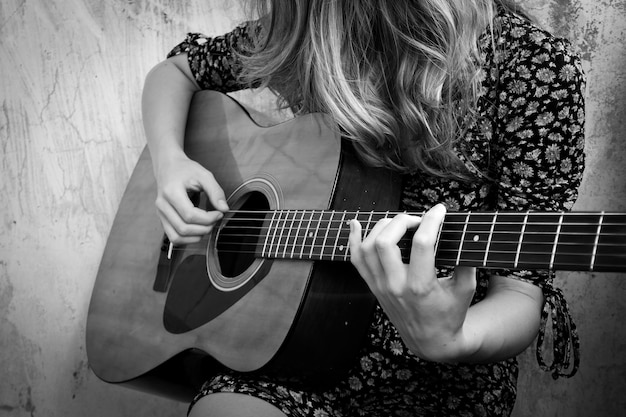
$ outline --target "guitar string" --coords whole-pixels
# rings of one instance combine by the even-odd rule
[[[286,246],[289,247],[295,246],[309,248],[333,248],[343,246],[347,246],[347,239],[341,241],[336,244],[320,244],[315,242],[307,243],[302,239],[297,240],[293,239],[287,240],[283,238],[278,241],[268,244],[274,248]],[[558,247],[562,248],[569,247],[574,247],[595,246],[607,249],[611,248],[622,249],[626,250],[626,243],[598,243],[597,245],[591,242],[582,244],[574,242],[559,242]],[[553,242],[543,242],[523,241],[522,246],[539,246],[554,247]],[[246,245],[254,247],[262,245],[258,242],[258,237],[253,235],[247,235],[247,237],[255,238],[256,242],[231,242],[230,245]],[[491,246],[504,245],[517,245],[519,241],[492,241]],[[462,244],[475,245],[482,245],[487,243],[486,241],[478,242],[471,239],[464,239]],[[440,239],[439,244],[451,243],[460,246],[461,240],[445,239]],[[411,239],[401,239],[398,243],[399,246],[407,246],[411,244]],[[241,237],[244,235],[229,235],[227,237]],[[496,250],[489,250],[489,254],[499,252]],[[473,249],[474,252],[485,252],[485,251]],[[323,240],[322,236],[313,240]],[[582,253],[580,252],[568,252],[571,254]],[[220,244],[229,244],[222,241]],[[558,250],[559,254],[565,253]],[[500,250],[503,253],[508,251]],[[538,254],[543,252],[533,252]],[[447,249],[450,250],[459,250],[455,249]]]
[[[256,242],[219,242],[217,250],[229,253],[234,253],[251,254],[259,252],[258,248],[263,245]],[[348,245],[338,245],[340,246],[317,244],[310,244],[285,241],[271,245],[274,249],[277,247],[292,247],[305,248],[310,251],[312,247],[316,254],[324,253],[342,247],[349,250]],[[178,245],[172,249],[176,251],[185,251],[197,249],[206,249],[209,243],[201,241],[194,243]],[[496,255],[512,255],[517,253],[517,250],[510,250],[501,249],[497,250],[490,250],[489,253]],[[528,255],[532,255],[547,256],[548,252],[525,249],[520,251],[521,254]],[[556,256],[584,256],[589,254],[578,252],[568,252],[558,251]],[[462,253],[471,254],[484,254],[486,250],[478,249],[465,249],[461,250]],[[438,254],[449,253],[459,253],[458,249],[441,247],[437,252]],[[602,254],[603,257],[609,257],[613,258],[626,257],[626,252],[622,253],[616,253]],[[409,249],[411,241],[406,239],[400,241],[398,245],[401,249]],[[456,244],[460,243],[457,241],[452,241],[448,240],[447,242]],[[224,248],[239,248],[236,250],[224,250]],[[466,240],[466,245],[475,242]],[[611,245],[622,247],[626,248],[626,245]],[[538,246],[538,244],[533,243],[528,246]],[[544,246],[553,246],[545,242]],[[518,242],[510,242],[509,245],[515,244]],[[572,244],[568,246],[578,246],[580,245]],[[274,252],[273,249],[268,252]]]
[[[557,233],[549,231],[525,231],[522,233],[518,231],[496,230],[492,232],[488,230],[470,230],[466,233],[472,237],[476,235],[517,235],[522,234],[525,236],[553,236]],[[247,225],[237,226],[233,226],[229,225],[222,228],[221,236],[236,236],[243,237],[258,236],[258,234],[234,233],[225,234],[222,232],[226,230],[265,231],[270,229],[266,226],[251,226]],[[558,236],[577,236],[594,237],[599,234],[596,232],[559,232]],[[305,227],[283,227],[274,225],[271,229],[280,229],[285,232],[289,232],[305,230]],[[320,229],[327,230],[334,233],[338,232],[340,234],[343,232],[347,233],[347,229],[343,227],[320,227]],[[612,237],[617,236],[622,237],[626,237],[626,232],[622,233],[614,233],[602,232],[601,235],[607,237]],[[445,224],[441,234],[461,234],[462,230],[451,230],[445,229]],[[471,237],[465,240],[472,240]],[[516,239],[513,243],[517,243]]]
[[[254,254],[258,254],[260,245],[258,243],[246,242],[222,242],[218,244],[218,251],[226,253]],[[291,247],[304,248],[307,253],[313,252],[319,255],[329,251],[335,250],[339,247],[333,245],[303,244],[283,242],[269,246],[274,248],[279,247]],[[206,249],[208,244],[199,242],[174,247],[173,251],[184,251],[198,249]],[[518,250],[501,250],[490,250],[489,253],[492,257],[499,256],[511,256],[517,254]],[[522,255],[527,256],[547,256],[548,252],[540,252],[526,249],[518,252]],[[561,257],[574,256],[578,256],[582,257],[589,254],[578,252],[569,252],[557,251],[557,256]],[[447,253],[456,255],[459,251],[453,248],[444,248],[440,247],[437,253],[440,256]],[[460,252],[466,254],[484,254],[486,251],[479,249],[465,249]],[[602,254],[601,257],[620,258],[622,257],[626,259],[626,253],[612,253],[610,254]],[[410,240],[406,239],[399,241],[409,246]],[[458,244],[458,241],[454,241],[448,240],[447,242]],[[626,248],[626,245],[612,245],[617,246]],[[225,251],[225,248],[237,248],[237,250],[230,249]],[[469,244],[474,242],[466,240],[465,243]],[[349,250],[348,245],[344,245],[345,249]],[[511,245],[518,242],[510,242],[509,245]],[[546,246],[552,246],[551,244],[545,243]],[[268,251],[273,253],[273,250]]]
[[[373,217],[377,213],[341,211],[333,212],[325,210],[302,210],[277,210],[261,211],[233,210],[226,213],[231,215],[246,213],[255,215],[255,217],[242,218],[233,216],[227,219],[227,225],[221,229],[220,237],[229,238],[253,238],[257,239],[260,235],[245,233],[247,234],[224,233],[225,230],[242,229],[249,230],[268,230],[266,226],[258,226],[252,227],[248,224],[241,226],[233,225],[233,222],[249,223],[254,222],[258,223],[268,219],[259,218],[259,215],[264,216],[268,214],[279,214],[276,222],[280,225],[273,228],[292,231],[293,227],[285,227],[290,223],[308,222],[332,224],[340,222],[334,219],[334,215],[339,214],[343,218],[352,213],[356,218],[363,217]],[[304,244],[306,239],[318,240],[323,238],[319,237],[303,236],[303,241],[301,245],[296,241],[300,239],[297,231],[291,246],[295,246],[303,249],[301,253],[306,249],[309,254],[319,249],[318,254],[323,254],[326,250],[333,251],[333,257],[337,247],[333,245]],[[519,231],[495,230],[490,232],[473,230],[468,233],[469,237],[463,241],[469,243],[475,243],[473,236],[482,234],[497,235],[519,235]],[[497,225],[523,225],[525,222],[503,222],[501,218],[515,216],[522,217],[526,214],[499,212]],[[560,232],[558,236],[597,236],[597,229],[595,233],[565,232]],[[561,225],[581,227],[597,227],[597,222],[576,223],[566,222]],[[518,251],[489,250],[491,258],[503,255],[516,254]],[[554,236],[554,232],[546,231],[537,231],[529,232],[525,231],[524,235],[544,236]],[[626,244],[599,242],[595,246],[604,248],[615,247],[622,248]],[[582,212],[569,212],[565,215],[579,217],[584,216],[588,217],[599,216],[599,214]],[[552,226],[556,227],[559,223],[539,222],[526,222],[528,226]],[[564,213],[556,212],[540,212],[535,216],[558,216],[559,220]],[[604,229],[613,226],[626,226],[626,223],[615,223],[605,220],[602,225]],[[524,256],[541,255],[545,256],[545,252],[534,252],[523,250],[519,253]],[[258,243],[232,243],[238,248],[242,248],[246,245],[253,248],[258,248]],[[444,226],[457,225],[465,225],[468,221],[455,222],[449,220],[444,220]],[[569,246],[580,246],[581,243],[560,241],[558,247]],[[446,219],[458,216],[468,219],[468,215],[451,212],[446,214]],[[518,242],[517,238],[515,241],[492,240],[492,244],[513,244]],[[584,256],[578,252],[569,253],[558,251],[558,256]],[[527,245],[548,245],[552,246],[553,242],[523,242]],[[458,250],[450,249],[443,249],[438,252],[439,257],[446,251],[452,254],[458,254]],[[471,225],[492,225],[492,221],[477,222],[471,220]],[[479,216],[486,217],[495,215],[495,213],[473,213],[469,216]],[[331,227],[327,228],[333,232],[337,231],[338,238],[344,227]],[[460,240],[440,239],[439,243],[459,243]],[[626,218],[623,213],[603,213],[609,217],[621,216]],[[626,236],[624,233],[601,233],[605,236]],[[284,236],[280,235],[278,243],[274,242],[273,247],[280,247]],[[463,253],[484,253],[484,251],[476,250],[467,250]],[[389,217],[387,212],[377,212],[379,217]],[[445,230],[443,234],[460,233],[460,231]],[[619,258],[621,254],[604,255],[613,258]],[[222,252],[228,252],[223,249],[225,244],[223,241],[220,245]],[[400,243],[408,243],[411,239],[402,239]],[[461,261],[469,261],[476,262],[475,259],[461,259]],[[174,247],[174,251],[185,250],[184,248]],[[247,253],[256,255],[257,251],[247,251]],[[602,264],[595,264],[596,268],[601,268]],[[324,215],[329,215],[330,218],[323,219]],[[239,249],[236,253],[245,253]],[[498,260],[491,260],[492,264]],[[337,256],[343,256],[342,252]],[[301,227],[296,230],[303,230]]]
[[[556,255],[560,257],[590,255],[590,253],[568,250],[572,248],[586,246],[590,248],[594,247],[601,248],[602,252],[599,257],[626,257],[626,244],[618,243],[600,243],[596,245],[592,243],[583,244],[572,242],[560,242]],[[315,242],[307,243],[303,240],[298,241],[297,238],[288,241],[283,238],[270,244],[268,252],[294,247],[306,252],[323,253],[329,251],[336,251],[342,247],[348,247],[347,242],[336,245],[332,244],[320,244]],[[523,256],[547,256],[552,253],[553,242],[524,242],[519,253]],[[222,249],[228,246],[243,249],[230,252],[249,253],[257,253],[261,245],[258,241],[254,242],[224,242],[222,239],[218,245]],[[490,257],[505,256],[511,254],[518,254],[517,250],[496,249],[500,245],[517,245],[519,241],[492,241],[490,250],[488,252]],[[206,244],[191,244],[179,246],[174,246],[173,251],[207,247]],[[480,249],[464,249],[459,252],[463,254],[484,254],[486,250]],[[455,248],[439,248],[438,255],[446,252],[458,254],[459,250]],[[449,244],[460,245],[460,240],[440,239],[439,244]],[[405,238],[398,242],[399,247],[410,247],[411,239]],[[487,243],[483,242],[478,243],[471,239],[464,239],[464,246]],[[545,246],[549,251],[538,251],[525,248],[529,246],[533,247]],[[228,237],[242,237],[237,235],[231,235]],[[319,236],[316,241],[324,239]],[[247,235],[256,239],[258,237]]]
[[[269,227],[261,224],[255,226],[248,224],[251,222],[262,223],[262,219],[250,219],[230,218],[227,222],[221,229],[220,235],[228,237],[246,237],[257,236],[261,233],[254,234],[254,230],[259,232],[269,230]],[[280,230],[284,233],[291,233],[295,230],[299,238],[299,232],[307,229],[303,227],[294,227],[293,223],[300,223],[301,219],[291,219],[287,220],[279,220],[270,228]],[[467,233],[468,237],[467,241],[473,240],[473,237],[477,235],[517,235],[522,234],[521,231],[511,230],[474,230],[470,228]],[[584,225],[593,228],[593,232],[587,231],[559,231],[558,236],[594,237],[598,235],[597,229],[597,225],[589,224]],[[337,224],[340,221],[321,221],[317,220],[313,223],[324,225],[319,229],[327,230],[335,235],[345,232],[347,233],[347,229],[343,226],[334,226],[333,223]],[[626,237],[626,224],[619,224],[603,223],[603,230],[614,226],[625,226],[624,232],[619,231],[618,233],[606,231],[599,234],[605,237]],[[523,236],[545,236],[550,237],[555,235],[555,231],[533,230],[531,231],[525,230]],[[442,234],[448,235],[462,232],[459,230],[451,230],[445,227],[451,225],[446,221],[443,226]],[[250,231],[252,233],[231,233],[238,230]],[[527,224],[527,228],[537,225],[537,223]],[[301,222],[309,222],[307,218]],[[310,236],[301,236],[304,238],[310,238]],[[497,241],[500,243],[507,243],[504,241]],[[572,224],[562,225],[565,226],[571,226]],[[516,238],[514,243],[518,243]],[[552,241],[544,243],[554,243]],[[575,244],[575,242],[568,242]]]
[[[487,239],[480,239],[480,235],[487,236],[492,235],[491,244],[518,244],[520,239],[508,240],[503,240],[502,237],[507,236],[519,236],[520,233],[501,231],[502,232],[477,232],[467,233],[468,236],[463,239],[463,243],[468,243],[483,244],[487,243]],[[557,246],[580,246],[593,245],[605,247],[626,247],[626,240],[623,242],[605,242],[601,241],[597,243],[591,241],[585,242],[560,240]],[[552,237],[556,234],[547,232],[526,232],[522,235],[526,237],[535,237],[546,236],[552,238],[549,240],[537,240],[525,239],[522,244],[533,245],[548,245],[552,246],[554,243]],[[245,233],[230,233],[230,228],[225,228],[219,233],[220,238],[258,239],[263,237],[263,234]],[[440,243],[460,243],[461,239],[445,238],[451,235],[458,235],[462,233],[458,231],[453,232],[444,230],[441,234]],[[301,235],[297,234],[288,240],[296,243],[301,241],[314,240],[312,241],[324,240],[323,236]],[[343,229],[331,229],[331,231],[340,231],[336,234],[332,235],[341,239],[341,244],[345,244],[348,238],[348,231]],[[559,233],[559,236],[564,237],[572,236],[581,237],[595,237],[597,234],[589,233],[585,234],[577,233]],[[626,234],[602,234],[606,237],[622,237],[626,238]],[[400,240],[400,242],[410,242],[411,238],[405,237]],[[282,233],[277,239],[284,241],[286,236]],[[259,227],[258,231],[266,231],[268,228]],[[254,230],[254,228],[245,228],[246,231]],[[497,235],[496,240],[492,238]],[[475,236],[479,236],[477,241]],[[335,246],[333,245],[323,245],[326,246]],[[289,229],[283,229],[284,232]]]
[[[255,210],[249,209],[234,209],[228,210],[224,213],[266,213],[286,212],[325,213],[342,213],[377,214],[384,216],[386,215],[405,214],[412,214],[406,211],[382,211],[370,210],[366,211],[358,210],[342,210],[322,209],[296,209],[281,208],[277,209],[265,209]],[[537,211],[531,210],[527,212],[532,215],[561,216],[561,215],[570,216],[597,216],[606,215],[622,216],[626,217],[626,212],[617,212],[607,211],[603,212],[595,211]],[[472,216],[478,216],[498,214],[498,216],[503,215],[511,215],[526,216],[526,211],[503,211],[469,211],[463,212],[447,211],[445,216],[456,215],[465,217],[469,214]],[[415,212],[416,215],[422,215],[426,212]]]
[[[278,248],[284,246],[304,248],[311,252],[323,253],[326,249],[331,250],[336,250],[338,246],[331,244],[317,244],[319,240],[325,240],[321,237],[301,236],[296,235],[292,239],[286,240],[284,235],[279,236],[277,241],[273,242],[269,245],[273,248]],[[589,242],[586,243],[559,241],[559,248],[567,247],[590,246],[602,247],[603,250],[609,248],[613,249],[617,248],[626,252],[626,243],[597,242],[597,244]],[[225,227],[220,234],[220,238],[254,238],[257,242],[234,242],[231,244],[241,248],[247,246],[251,248],[258,248],[259,235],[247,234],[223,233],[229,227]],[[523,246],[553,246],[553,240],[548,241],[525,241]],[[492,240],[491,244],[494,249],[498,245],[511,245],[519,243],[517,237],[515,241],[507,240]],[[492,257],[504,254],[516,254],[517,250],[514,251],[498,250],[491,249],[489,252]],[[472,238],[478,233],[470,233],[468,237],[464,240],[464,245],[471,244],[482,244],[486,241],[477,242]],[[561,250],[557,251],[557,256],[582,256],[586,253],[576,252],[564,252]],[[519,254],[526,255],[545,255],[545,252],[530,251],[527,249],[522,249]],[[459,239],[440,239],[439,243],[451,243],[455,245],[460,244]],[[411,239],[406,237],[399,240],[399,245],[410,245]],[[497,234],[504,235],[519,235],[519,233],[508,231],[502,231]],[[484,254],[484,250],[475,250],[469,249],[461,252],[470,253],[479,253]],[[613,258],[621,256],[621,254],[611,253],[601,255],[608,256]],[[458,254],[458,249],[442,249],[452,253]],[[458,232],[444,232],[443,235],[454,233],[458,234]],[[222,239],[219,246],[224,247],[225,244]],[[257,253],[253,250],[249,250],[248,253]],[[586,234],[589,236],[595,236],[595,234]],[[174,250],[179,250],[179,247],[175,247]],[[582,234],[570,234],[579,236]],[[347,238],[344,233],[343,239]],[[336,230],[344,231],[341,228]],[[310,239],[310,243],[305,242]],[[551,236],[554,234],[547,233]],[[260,229],[268,229],[261,227]],[[340,237],[340,232],[337,237]]]
[[[275,212],[268,212],[264,213],[259,213],[255,216],[250,213],[251,217],[232,216],[223,218],[228,221],[268,221],[272,220],[280,222],[303,221],[321,222],[346,223],[350,220],[355,219],[362,221],[372,220],[375,221],[393,217],[382,214],[378,216],[370,215],[362,212],[354,213],[335,212],[334,215],[329,212],[320,212],[307,215],[295,212],[291,213],[287,217],[281,214],[275,215]],[[498,220],[494,223],[497,225],[518,226],[523,224],[545,226],[556,226],[560,223],[567,226],[592,227],[597,227],[599,221],[576,222],[572,222],[565,218],[560,222],[560,218],[553,221],[537,221],[537,217],[530,216],[528,220],[524,221],[524,216],[515,215],[521,220],[514,220],[505,221],[502,219],[506,215],[498,215]],[[461,226],[466,224],[471,225],[490,226],[494,224],[493,220],[478,221],[474,219],[467,220],[467,215],[463,216],[462,220],[458,221],[450,219],[462,217],[459,215],[446,215],[444,219],[443,223],[447,225],[457,225]],[[626,226],[626,215],[615,215],[624,219],[610,219],[605,217],[602,222],[602,226]],[[338,219],[334,216],[339,216],[345,220]]]
[[[229,253],[242,253],[246,254],[259,253],[255,249],[260,246],[255,243],[220,243],[217,251],[223,251]],[[315,253],[320,254],[337,249],[337,247],[330,245],[319,245],[295,244],[288,245],[279,243],[279,247],[283,246],[304,248],[310,251],[312,247],[314,251],[318,249]],[[547,256],[551,253],[528,250],[521,250],[520,254],[528,256]],[[519,252],[516,250],[501,250],[488,251],[490,255],[514,255]],[[589,254],[578,252],[566,252],[558,251],[556,255],[561,257],[570,256],[584,256]],[[450,248],[441,248],[436,252],[440,256],[445,253],[456,254],[460,251],[456,249]],[[460,253],[467,254],[484,254],[485,250],[475,249],[463,249]],[[614,254],[603,254],[600,256],[615,258],[624,257],[626,260],[626,253],[616,253]],[[246,250],[230,250],[224,251],[224,248],[246,248]],[[346,245],[344,248],[349,250]]]
[[[226,214],[237,214],[242,213],[255,214],[294,213],[304,213],[337,215],[342,213],[364,216],[374,215],[384,217],[394,216],[400,214],[406,214],[418,216],[423,216],[426,212],[410,213],[406,211],[365,211],[343,210],[315,209],[279,209],[257,210],[249,210],[237,209],[224,212]],[[575,211],[567,212],[531,211],[527,212],[533,217],[549,216],[550,217],[554,216],[559,217],[563,215],[565,217],[598,217],[603,216],[624,217],[626,220],[626,212],[577,212]],[[524,212],[501,211],[499,212],[492,211],[478,212],[456,212],[450,211],[445,214],[446,217],[452,217],[457,216],[467,218],[468,214],[472,217],[479,217],[492,216],[498,213],[498,222],[500,222],[500,216],[516,216],[523,217],[528,213]]]
[[[319,217],[314,219],[315,213],[308,217],[299,216],[294,210],[291,217],[281,217],[281,215],[276,219],[272,219],[256,217],[230,217],[226,219],[227,223],[236,222],[261,222],[269,220],[273,220],[279,223],[302,222],[312,221],[315,223],[324,223],[328,224],[337,223],[344,223],[333,217],[331,212],[317,212],[320,213],[327,213],[332,216],[328,218]],[[501,220],[501,216],[506,216],[506,214],[498,215],[499,220],[496,222],[496,226],[521,226],[525,223],[529,226],[552,226],[556,228],[560,223],[565,227],[590,227],[596,230],[599,222],[588,222],[582,223],[565,221],[561,222],[511,221],[507,222]],[[453,221],[444,219],[444,226],[462,226],[466,224],[473,226],[491,226],[493,221]],[[620,222],[613,222],[606,220],[602,222],[602,228],[613,227],[626,227],[626,215],[618,215],[624,216],[624,220]],[[363,212],[358,212],[359,217],[356,217],[357,213],[354,212],[356,220],[361,218],[365,221],[369,220],[369,213],[366,217]],[[250,213],[272,214],[276,212],[268,211],[270,212],[252,212]],[[335,212],[335,214],[349,215],[351,212]],[[378,219],[374,218],[374,221],[384,218],[384,213],[381,213],[382,218]],[[446,218],[450,216],[446,214]],[[468,218],[465,214],[464,218]]]
[[[231,228],[240,227],[249,228],[244,223],[262,223],[266,221],[271,221],[281,225],[284,229],[287,223],[308,222],[323,224],[330,226],[330,230],[334,230],[333,224],[347,224],[347,220],[342,221],[332,218],[313,218],[313,216],[305,218],[301,216],[299,218],[295,215],[288,218],[271,219],[255,217],[231,217],[226,219],[227,225],[237,221],[245,226],[230,226]],[[555,222],[557,223],[524,221],[518,222],[504,222],[500,220],[496,222],[496,226],[521,226],[525,224],[529,227],[540,226],[553,226],[555,229],[560,225],[567,228],[576,227],[588,227],[593,229],[593,235],[597,234],[597,222],[576,223],[568,222]],[[456,222],[452,221],[444,220],[443,226],[462,226],[466,224],[470,226],[491,226],[493,222],[487,221],[483,222],[469,221]],[[616,235],[626,235],[626,216],[624,216],[624,221],[619,223],[606,220],[602,222],[602,230],[612,227],[624,227],[625,232],[615,233],[608,233]],[[514,233],[516,230],[496,230],[493,232],[506,233]],[[528,233],[538,233],[553,234],[553,232],[534,231]],[[562,232],[579,234],[580,230],[576,232]],[[470,230],[473,232],[480,232],[483,230]],[[263,228],[266,226],[254,226],[258,228]],[[287,229],[294,229],[290,225]],[[370,219],[365,217],[364,222]],[[343,226],[337,228],[342,230]],[[345,212],[338,212],[337,213],[342,214]],[[381,219],[372,219],[375,221]],[[451,232],[454,230],[446,230]],[[277,225],[272,228],[277,228]],[[603,235],[608,234],[603,232]],[[303,229],[299,227],[296,229]]]
[[[227,238],[258,238],[261,231],[270,230],[265,226],[251,226],[248,224],[241,226],[233,225],[234,222],[250,223],[248,221],[260,222],[260,219],[249,219],[243,220],[239,218],[231,218],[224,227],[220,230],[220,237]],[[474,240],[474,236],[485,235],[496,236],[501,237],[505,235],[515,236],[519,236],[520,231],[498,230],[489,231],[483,230],[479,231],[475,230],[471,230],[464,242],[471,243],[479,243]],[[282,229],[282,233],[279,236],[279,240],[284,240],[284,233],[289,231],[290,235],[294,229],[292,226],[286,227],[287,223],[299,223],[301,219],[294,219],[278,221],[277,223],[285,223],[282,225],[275,226],[271,229]],[[560,237],[574,236],[579,237],[593,237],[597,236],[597,225],[593,225],[595,232],[559,232]],[[298,231],[305,229],[298,226],[294,239],[294,244],[298,240],[305,240],[309,239],[318,240],[323,239],[323,237],[310,235],[300,236]],[[525,231],[523,236],[532,236],[536,237],[541,236],[553,237],[555,233],[548,231]],[[626,247],[626,243],[604,242],[598,242],[596,246],[605,248],[610,247]],[[332,231],[335,237],[340,237],[343,232],[348,232],[342,227],[328,227],[324,226],[322,229]],[[567,246],[571,246],[592,245],[592,242],[580,243],[582,242],[569,242],[561,240],[558,247]],[[533,241],[525,240],[523,243],[527,245],[553,245],[553,239],[547,241]],[[516,237],[514,241],[492,239],[492,244],[517,244],[518,240]],[[605,232],[601,234],[606,237],[626,237],[626,233],[609,233]],[[461,233],[460,231],[443,229],[442,236]],[[459,239],[440,239],[439,243],[460,243]],[[259,234],[247,233],[233,233],[232,230],[244,230],[248,232],[258,230]],[[333,221],[323,221],[322,223],[330,224]],[[612,225],[608,223],[604,223],[605,228]],[[333,245],[322,245],[325,247],[333,247]],[[410,239],[404,239],[403,240],[410,241]],[[305,247],[310,248],[310,244]],[[308,222],[308,219],[302,221]],[[319,223],[316,219],[315,223]]]
[[[512,262],[510,257],[516,252],[507,252],[508,259],[488,259],[484,266],[482,257],[479,259],[461,256],[458,261],[458,265],[472,265],[477,267],[506,269],[511,267]],[[291,259],[304,260],[324,260],[343,259],[343,254],[336,255],[320,253],[310,256],[306,255],[302,256],[258,256],[265,258]],[[438,265],[445,265],[454,266],[457,261],[457,251],[451,250],[444,250],[439,252],[436,260]],[[616,264],[621,265],[626,264],[626,256],[622,255],[618,256],[610,256],[611,259],[619,260],[621,262],[605,262],[601,260],[594,263],[594,270],[598,270],[604,268],[615,268]],[[528,260],[522,258],[518,265],[525,269],[548,269],[546,261]],[[582,268],[586,271],[589,267],[589,262],[585,261],[576,262],[572,262],[570,257],[568,262],[560,261],[555,262],[556,269],[570,267]],[[222,250],[221,253],[225,254],[232,253],[239,254],[258,255],[257,251],[226,251]],[[581,258],[579,254],[570,254],[565,256]],[[409,257],[403,256],[402,259],[407,262]],[[451,255],[449,257],[443,256],[440,252]],[[180,248],[174,251],[183,251]],[[495,252],[501,255],[503,252]],[[445,261],[451,261],[447,265]],[[521,252],[525,255],[527,253]]]

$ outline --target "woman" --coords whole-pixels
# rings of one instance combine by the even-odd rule
[[[181,148],[191,95],[202,88],[227,92],[250,87],[271,87],[296,114],[321,111],[331,116],[367,164],[395,169],[403,174],[402,208],[410,212],[427,212],[423,217],[404,215],[380,221],[365,238],[360,223],[351,221],[351,260],[379,302],[360,361],[342,381],[322,392],[292,389],[268,378],[252,378],[232,372],[209,379],[190,408],[190,416],[324,416],[509,415],[515,402],[517,370],[515,356],[529,346],[538,333],[541,342],[548,312],[553,312],[554,362],[548,366],[542,361],[542,342],[537,346],[540,363],[556,377],[569,374],[571,349],[574,354],[573,374],[577,366],[576,334],[561,293],[552,287],[552,275],[544,271],[489,270],[459,267],[452,271],[434,269],[434,248],[445,211],[534,210],[569,210],[576,198],[583,169],[584,82],[580,63],[567,42],[538,28],[508,0],[366,0],[346,2],[323,0],[260,1],[259,20],[245,23],[227,35],[213,38],[192,34],[147,76],[143,99],[144,123],[159,189],[156,204],[167,235],[176,245],[196,242],[229,210],[222,190],[209,171],[188,159]],[[417,227],[412,243],[410,264],[402,264],[396,244],[407,229]],[[216,210],[207,212],[193,207],[186,194],[189,190],[205,191]]]

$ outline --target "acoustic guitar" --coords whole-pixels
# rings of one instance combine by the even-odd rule
[[[349,261],[348,220],[357,217],[367,233],[379,219],[393,215],[399,206],[400,184],[398,177],[387,170],[366,168],[323,115],[311,114],[269,127],[260,127],[234,99],[211,90],[194,95],[186,127],[185,152],[210,170],[226,193],[230,210],[203,242],[171,249],[154,208],[156,185],[147,148],[142,153],[123,196],[105,248],[90,303],[86,333],[89,364],[96,375],[106,382],[124,385],[188,402],[210,375],[223,369],[272,375],[288,383],[316,385],[334,381],[352,365],[365,336],[376,301]],[[436,258],[438,266],[466,265],[487,268],[626,271],[626,213],[543,213],[539,212],[447,213],[437,245]],[[204,209],[211,208],[205,196],[198,196],[196,203]],[[404,254],[408,253],[409,236],[399,244]]]

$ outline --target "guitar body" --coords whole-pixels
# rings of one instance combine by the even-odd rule
[[[266,373],[296,383],[316,384],[339,377],[355,358],[367,329],[374,304],[373,296],[348,262],[263,259],[250,255],[231,256],[221,247],[221,233],[230,220],[228,215],[201,244],[176,249],[169,260],[163,231],[154,206],[157,191],[147,148],[140,157],[121,202],[101,262],[91,300],[87,324],[87,350],[90,366],[96,375],[107,382],[128,384],[137,388],[186,401],[190,400],[202,382],[223,368],[244,372]],[[195,95],[190,111],[185,142],[186,153],[211,171],[228,196],[230,209],[248,211],[284,209],[356,210],[397,209],[399,200],[399,181],[386,170],[364,169],[321,115],[309,115],[271,127],[261,127],[254,123],[247,112],[231,98],[215,92],[202,92]],[[200,198],[199,205],[208,209],[206,198]]]

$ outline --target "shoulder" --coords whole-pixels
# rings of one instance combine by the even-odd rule
[[[555,35],[522,17],[506,11],[500,11],[494,20],[495,39],[493,39],[495,49],[494,58],[504,77],[511,76],[535,79],[541,83],[567,83],[582,84],[584,76],[580,58],[569,40]]]
[[[261,29],[260,22],[256,21],[246,21],[236,27],[230,31],[221,35],[214,36],[210,36],[200,33],[188,33],[184,41],[177,45],[167,56],[170,57],[184,52],[188,53],[195,50],[200,50],[202,53],[216,55],[224,55],[229,54],[242,46],[247,46],[253,43]]]
[[[199,86],[203,89],[210,89],[226,93],[249,87],[249,85],[241,83],[238,77],[241,71],[241,53],[245,53],[253,44],[260,30],[260,24],[256,21],[249,21],[239,25],[229,32],[218,36],[209,36],[199,33],[189,33],[184,40],[170,51],[168,58],[185,53],[191,72]]]

